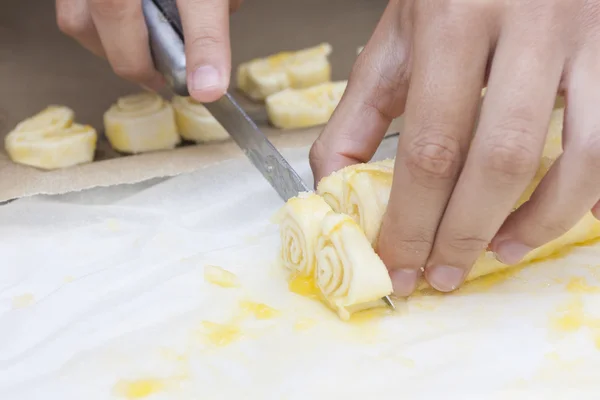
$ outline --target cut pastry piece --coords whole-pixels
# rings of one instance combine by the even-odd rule
[[[44,133],[70,127],[74,120],[74,111],[69,107],[57,105],[50,105],[35,115],[20,122],[13,130],[16,131],[34,133]]]
[[[322,179],[317,186],[317,193],[325,198],[334,210],[351,216],[359,225],[372,245],[376,243],[383,217],[389,200],[393,176],[394,160],[388,159],[371,163],[351,165]]]
[[[122,97],[105,112],[104,119],[105,133],[112,147],[118,151],[126,153],[138,153],[161,150],[172,149],[181,142],[177,129],[172,106],[156,93],[144,92]]]
[[[269,96],[266,100],[266,107],[269,120],[271,124],[280,129],[290,129],[310,127],[325,124],[330,118],[333,112],[339,103],[347,85],[347,81],[341,81],[337,82],[328,82],[304,89],[287,89]]]
[[[5,138],[5,148],[12,161],[38,168],[48,170],[70,167],[76,165],[93,161],[97,142],[97,134],[95,129],[89,125],[73,124],[74,113],[70,108],[59,106],[50,106],[34,116],[25,120],[17,125]]]
[[[344,214],[330,212],[322,220],[320,235],[317,240],[316,251],[317,266],[316,275],[316,282],[318,287],[330,306],[338,312],[339,317],[343,320],[348,320],[353,313],[370,308],[387,306],[382,298],[391,294],[393,290],[391,280],[385,266],[370,244],[363,232],[351,217]]]
[[[225,129],[212,115],[205,106],[190,97],[174,96],[171,101],[174,111],[176,124],[180,135],[187,140],[199,143],[225,140],[229,138],[229,134]]]
[[[332,211],[328,204],[319,196],[313,193],[301,193],[296,197],[289,199],[275,217],[274,222],[279,224],[281,241],[280,258],[283,266],[294,273],[303,276],[312,276],[315,268],[315,248],[317,239],[320,233],[321,223],[325,215]]]
[[[254,100],[263,100],[270,95],[289,88],[297,89],[310,87],[331,80],[331,68],[328,58],[332,50],[331,44],[324,43],[317,46],[297,51],[289,51],[283,52],[263,58],[258,58],[241,64],[237,71],[237,81],[239,89]]]

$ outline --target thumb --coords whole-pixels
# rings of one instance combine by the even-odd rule
[[[212,102],[218,100],[226,91],[230,83],[231,63],[229,28],[229,0],[177,0],[177,4],[180,11],[185,40],[185,45],[187,68],[187,82],[190,95],[199,102]]]

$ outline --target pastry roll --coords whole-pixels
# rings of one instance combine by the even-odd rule
[[[12,161],[22,164],[46,170],[65,168],[93,161],[97,142],[97,132],[92,126],[73,123],[75,113],[70,108],[62,106],[50,106],[37,114],[21,122],[5,138],[5,148]]]
[[[353,313],[370,308],[386,306],[381,298],[391,294],[393,290],[391,280],[385,266],[374,250],[361,229],[352,218],[344,214],[330,212],[322,219],[320,233],[318,237],[315,250],[317,263],[316,278],[317,286],[329,305],[336,311],[342,320],[348,320]]]
[[[174,96],[171,102],[175,113],[175,120],[179,133],[184,139],[198,143],[227,140],[230,136],[225,129],[202,104],[197,102],[190,97]]]
[[[302,193],[298,196],[290,199],[275,216],[275,222],[279,224],[281,242],[280,259],[283,266],[294,273],[304,276],[313,276],[316,261],[315,250],[317,239],[320,234],[322,220],[327,213],[332,211],[328,204],[320,197],[313,193]]]
[[[122,97],[105,112],[104,117],[105,134],[113,148],[118,151],[126,153],[138,153],[161,150],[172,149],[181,141],[176,125],[172,106],[156,93],[144,92]]]
[[[339,103],[347,85],[347,81],[340,81],[336,82],[328,82],[303,89],[287,89],[268,96],[265,103],[268,117],[271,124],[276,127],[282,129],[290,129],[305,128],[324,124],[330,119],[333,112]]]
[[[363,164],[357,164],[349,166],[322,179],[317,186],[317,193],[322,196],[332,207],[335,211],[347,214],[354,219],[365,233],[372,246],[376,243],[382,221],[390,196],[394,165],[393,160],[384,160],[378,162]]]
[[[239,89],[252,99],[257,100],[264,100],[270,95],[289,88],[296,89],[306,88],[326,82],[331,81],[331,68],[328,58],[332,50],[331,44],[324,43],[317,46],[297,51],[286,51],[263,58],[259,58],[240,64],[237,71],[237,82]]]

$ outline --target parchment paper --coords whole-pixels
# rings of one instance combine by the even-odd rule
[[[9,400],[184,399],[318,399],[562,399],[598,399],[599,381],[600,251],[597,246],[582,247],[514,274],[476,282],[453,296],[420,296],[398,305],[398,313],[346,325],[318,303],[288,292],[285,273],[274,263],[278,247],[278,231],[268,220],[281,205],[281,200],[245,159],[240,158],[166,180],[96,189],[59,196],[41,196],[18,200],[0,208],[0,371],[0,398]],[[272,319],[260,319],[247,315],[239,320],[239,335],[219,346],[208,337],[202,322],[222,323],[227,328],[242,314],[240,301],[261,302],[278,311]],[[220,266],[237,274],[241,287],[227,289],[204,282],[203,271],[206,264]],[[308,147],[283,152],[309,183],[311,177],[306,158]],[[393,155],[396,139],[387,139],[376,158]]]
[[[113,74],[105,61],[94,57],[72,40],[60,33],[56,25],[53,1],[19,0],[3,0],[0,15],[0,141],[21,120],[54,103],[63,104],[73,108],[79,121],[93,125],[103,136],[102,114],[119,96],[139,91],[138,87],[119,79]],[[248,0],[231,21],[232,61],[234,68],[242,61],[284,50],[302,49],[326,41],[332,44],[333,79],[347,79],[356,55],[356,48],[367,41],[385,5],[385,0],[302,0]],[[95,163],[62,170],[45,172],[12,163],[4,151],[0,152],[0,201],[41,193],[47,194],[68,192],[99,186],[138,182],[155,177],[170,176],[203,168],[215,162],[243,155],[233,143],[200,146],[196,145],[171,151],[131,156],[122,156],[111,149],[106,139],[101,136]],[[249,113],[280,149],[310,145],[318,135],[322,127],[283,133],[269,127],[264,108],[245,99],[239,93],[238,98]],[[400,124],[396,123],[389,131],[397,131]],[[165,98],[170,98],[170,94],[164,91]],[[231,89],[235,92],[235,80]]]

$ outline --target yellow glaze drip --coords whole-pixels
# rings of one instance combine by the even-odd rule
[[[316,325],[316,321],[313,319],[307,318],[304,318],[297,320],[295,324],[294,325],[294,329],[298,331],[308,330],[309,329]]]
[[[381,307],[379,308],[373,308],[357,312],[351,315],[349,322],[356,325],[368,324],[381,318],[392,314],[392,310],[388,307]]]
[[[571,293],[579,294],[586,293],[600,293],[600,287],[589,285],[586,280],[582,277],[575,277],[570,280],[566,286],[567,291]]]
[[[305,297],[315,299],[320,299],[320,293],[313,276],[308,276],[294,275],[290,280],[288,286],[290,291]]]
[[[160,380],[154,379],[141,379],[143,380],[127,381],[119,381],[116,386],[116,390],[119,395],[128,399],[142,399],[158,392],[163,389],[164,385]]]
[[[204,269],[204,280],[207,282],[221,287],[228,288],[239,287],[239,280],[235,274],[220,267],[211,265],[206,265]]]
[[[276,317],[279,315],[279,311],[265,304],[248,301],[241,301],[240,305],[242,309],[253,314],[256,319],[262,320],[271,319]]]
[[[575,331],[583,327],[586,322],[586,316],[585,316],[583,303],[580,298],[574,298],[565,305],[560,307],[557,314],[552,319],[552,324],[554,328],[560,331],[569,332]]]
[[[223,324],[207,321],[202,322],[203,333],[204,337],[212,344],[219,347],[228,345],[237,340],[242,336],[241,330],[237,325],[231,324]]]

